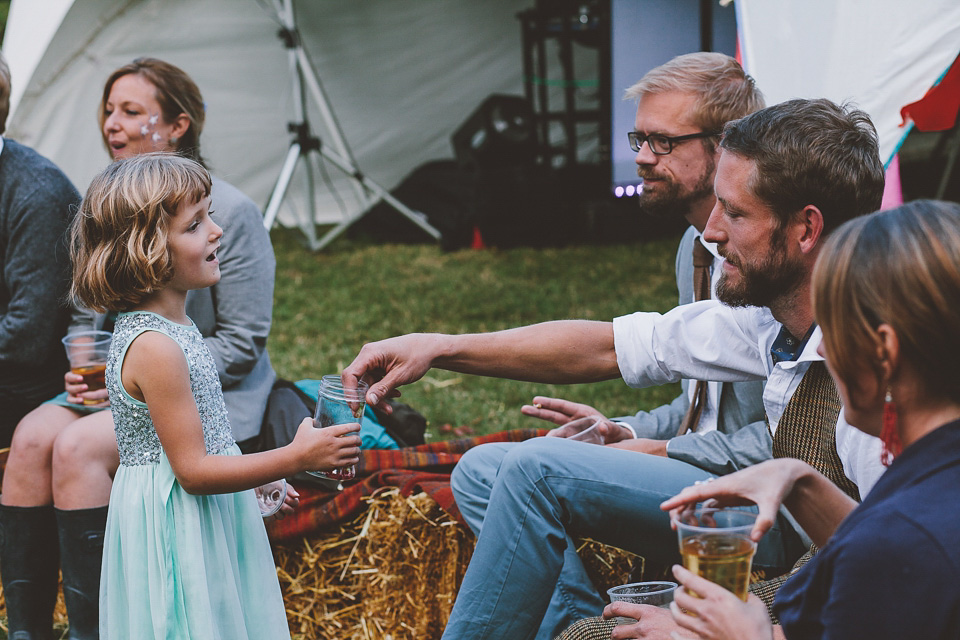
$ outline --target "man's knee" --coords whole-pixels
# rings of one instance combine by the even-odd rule
[[[527,440],[506,451],[499,466],[498,477],[510,478],[509,482],[516,482],[527,478],[533,483],[558,465],[562,465],[569,454],[578,451],[572,447],[585,446],[580,443],[574,443],[563,438],[545,437],[539,437]]]
[[[488,495],[492,487],[504,456],[514,443],[485,443],[472,448],[465,452],[451,473],[451,487],[456,495],[470,495],[478,493],[484,493]]]

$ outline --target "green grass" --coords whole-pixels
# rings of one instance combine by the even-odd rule
[[[268,348],[277,374],[293,380],[337,373],[349,364],[364,343],[410,332],[484,332],[555,319],[578,318],[605,320],[637,310],[664,311],[675,306],[677,296],[673,273],[676,237],[639,245],[442,252],[436,245],[374,245],[340,238],[321,253],[307,251],[297,230],[277,229],[272,234],[278,261],[273,328]],[[545,424],[519,414],[519,407],[536,395],[553,395],[591,404],[611,417],[657,406],[676,397],[680,385],[633,391],[619,380],[587,385],[557,386],[492,379],[434,370],[418,383],[403,388],[403,399],[427,417],[434,438],[441,438],[437,428],[443,424],[468,425],[478,434]]]

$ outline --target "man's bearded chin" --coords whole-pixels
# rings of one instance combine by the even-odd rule
[[[637,200],[641,213],[654,217],[665,218],[673,218],[686,217],[695,204],[707,197],[712,197],[714,193],[713,183],[715,170],[715,164],[712,160],[704,167],[704,171],[693,188],[684,194],[682,186],[676,182],[664,180],[658,183],[658,193],[641,190]],[[642,171],[637,174],[643,179]]]
[[[804,278],[804,267],[799,264],[787,262],[778,257],[772,256],[759,265],[746,267],[736,262],[741,279],[735,284],[730,281],[726,272],[722,273],[716,288],[716,298],[728,306],[737,307],[755,306],[760,307],[770,307],[774,301],[793,292]]]
[[[658,184],[659,193],[642,190],[638,198],[638,205],[642,214],[660,218],[673,218],[686,216],[690,208],[691,199],[681,195],[681,186],[674,182],[667,183],[662,182]]]

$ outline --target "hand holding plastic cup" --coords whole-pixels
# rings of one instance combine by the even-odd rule
[[[605,420],[603,416],[596,415],[576,419],[568,422],[559,428],[570,434],[565,437],[569,440],[584,442],[594,444],[604,445],[605,441],[603,436],[600,432],[599,427]]]
[[[340,375],[327,375],[322,377],[314,419],[316,428],[324,428],[336,425],[361,422],[365,407],[365,398],[368,388],[367,383],[358,380],[356,389],[344,389]],[[329,471],[308,471],[308,473],[317,477],[338,481],[352,480],[356,475],[355,465]]]
[[[680,550],[684,567],[696,574],[729,590],[743,601],[747,601],[752,559],[756,550],[756,543],[749,537],[757,519],[757,513],[736,509],[704,507],[681,512],[676,521]]]
[[[626,584],[607,589],[607,593],[611,602],[622,601],[637,604],[645,604],[665,608],[669,607],[674,598],[674,592],[678,586],[677,583],[665,581],[651,581]],[[637,620],[629,617],[617,616],[617,625],[634,624]]]
[[[266,518],[273,515],[279,511],[283,505],[287,492],[287,484],[284,478],[276,481],[259,486],[254,489],[260,511],[262,517]]]
[[[88,391],[95,391],[105,388],[105,368],[111,342],[112,334],[106,331],[83,331],[70,334],[62,339],[65,348],[72,373],[82,376]],[[103,400],[95,400],[83,399],[83,405],[99,405]]]

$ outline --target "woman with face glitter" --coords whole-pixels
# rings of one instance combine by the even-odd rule
[[[10,636],[48,637],[56,594],[58,569],[61,565],[71,638],[97,638],[98,597],[103,535],[112,480],[120,461],[106,390],[90,390],[79,375],[65,373],[65,393],[31,412],[17,425],[3,479],[3,493],[0,497],[0,565],[10,624]],[[212,287],[188,292],[186,309],[214,355],[235,440],[241,443],[258,435],[269,392],[276,378],[265,347],[271,323],[275,259],[258,207],[234,187],[213,177],[211,205],[224,237],[218,255],[222,279]],[[98,115],[104,143],[113,161],[155,151],[177,153],[203,164],[199,141],[205,119],[205,106],[199,89],[184,71],[159,59],[141,58],[114,71],[105,84]],[[78,313],[70,330],[111,328],[112,317]],[[280,516],[291,511],[297,495],[292,490]]]

